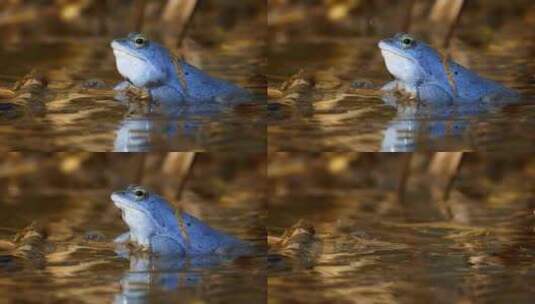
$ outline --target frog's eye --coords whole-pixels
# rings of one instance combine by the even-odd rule
[[[413,45],[414,41],[414,39],[412,37],[408,36],[403,36],[401,39],[401,43],[404,48],[407,48]]]
[[[137,200],[140,200],[145,198],[147,194],[147,193],[144,189],[138,188],[136,190],[135,188],[133,192]]]
[[[140,48],[138,47],[143,47],[145,45],[146,41],[145,37],[139,36],[135,38],[134,42],[136,46],[136,47]]]

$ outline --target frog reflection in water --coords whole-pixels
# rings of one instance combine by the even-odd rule
[[[127,38],[115,39],[111,44],[116,61],[116,66],[119,72],[126,80],[115,87],[116,91],[123,91],[131,85],[148,90],[152,100],[168,104],[186,102],[194,103],[205,102],[238,103],[250,98],[248,92],[229,82],[212,77],[184,61],[177,59],[163,46],[147,39],[139,33],[130,33]]]
[[[128,243],[133,245],[137,248],[161,256],[167,256],[171,255],[184,256],[219,255],[251,255],[251,245],[247,243],[210,227],[196,218],[184,212],[176,214],[168,202],[161,197],[138,186],[130,186],[126,190],[114,192],[111,196],[112,201],[122,212],[123,219],[131,230],[114,239],[116,243]]]
[[[401,33],[391,38],[383,39],[378,44],[385,62],[387,69],[396,79],[383,86],[382,90],[389,92],[399,91],[406,93],[411,97],[424,102],[439,104],[464,103],[482,103],[507,102],[514,101],[519,97],[517,93],[491,80],[482,77],[451,60],[444,61],[438,52],[423,42],[416,40],[407,34]]]

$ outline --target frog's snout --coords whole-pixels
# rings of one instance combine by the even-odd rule
[[[377,45],[381,50],[383,48],[385,44],[384,40],[380,40],[377,44]]]
[[[111,47],[114,48],[119,48],[123,45],[125,44],[125,39],[113,39],[110,44]]]
[[[118,201],[120,201],[121,197],[121,192],[113,192],[110,196],[110,198],[114,203]]]
[[[377,45],[381,49],[383,49],[390,48],[393,43],[392,38],[387,38],[380,40]]]

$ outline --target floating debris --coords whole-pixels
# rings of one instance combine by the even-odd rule
[[[14,91],[10,89],[6,88],[0,88],[0,99],[12,98],[16,95]]]
[[[280,237],[272,236],[268,236],[268,251],[269,261],[274,262],[280,262],[284,261],[284,258],[289,258],[308,268],[313,266],[314,262],[319,255],[321,250],[321,242],[315,235],[315,230],[312,224],[311,224],[300,219],[298,222],[284,232]]]
[[[106,238],[104,234],[102,232],[98,231],[87,231],[85,234],[84,239],[88,241],[104,241]]]
[[[39,269],[43,269],[46,265],[46,259],[45,254],[52,250],[52,245],[47,240],[48,235],[42,226],[34,222],[17,233],[14,237],[12,241],[2,241],[1,244],[0,249],[9,249],[6,254],[0,254],[0,269],[8,271],[16,271],[27,267],[31,267]]]
[[[0,88],[0,98],[8,99],[8,101],[0,103],[0,116],[7,118],[17,118],[21,116],[26,116],[43,115],[46,110],[44,99],[48,82],[47,78],[41,74],[35,71],[32,71],[14,84],[13,89]]]

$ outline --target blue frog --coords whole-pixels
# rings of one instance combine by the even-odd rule
[[[499,104],[509,103],[518,99],[519,94],[512,90],[507,88],[496,82],[480,76],[452,60],[442,58],[438,52],[424,42],[417,40],[405,33],[398,33],[394,37],[381,40],[378,44],[385,62],[387,69],[396,79],[383,86],[382,90],[388,92],[396,91],[408,94],[409,96],[425,103],[442,104],[464,103]]]
[[[129,243],[139,250],[161,256],[188,256],[219,255],[230,256],[251,254],[252,248],[249,243],[241,240],[212,228],[193,216],[185,212],[176,212],[165,199],[138,186],[131,186],[124,190],[115,192],[111,196],[112,201],[122,212],[123,221],[128,225],[130,230],[116,238],[114,242],[122,244]]]
[[[249,92],[229,82],[213,77],[184,61],[175,57],[163,46],[146,38],[141,33],[131,33],[126,38],[116,39],[111,42],[111,47],[115,56],[117,70],[127,80],[117,85],[114,89],[121,91],[125,89],[130,85],[148,90],[152,100],[169,104],[187,102],[191,103],[208,102],[217,102],[227,104],[241,103],[251,98]]]

